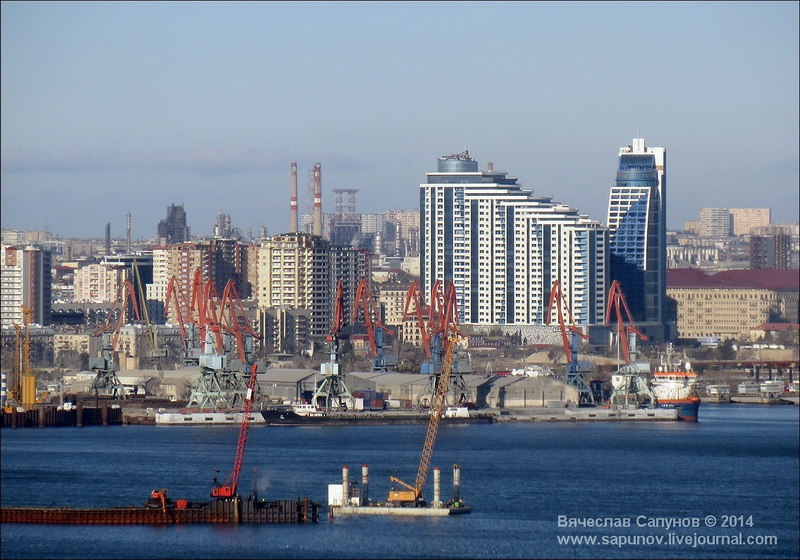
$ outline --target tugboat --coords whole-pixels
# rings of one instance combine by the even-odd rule
[[[696,391],[697,374],[692,369],[690,362],[684,364],[674,361],[672,344],[668,343],[665,351],[660,357],[661,362],[656,372],[652,373],[651,387],[659,408],[679,408],[678,416],[680,420],[696,422],[701,401]]]

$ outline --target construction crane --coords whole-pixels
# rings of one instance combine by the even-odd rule
[[[148,354],[150,358],[154,359],[158,366],[160,358],[166,357],[166,348],[159,347],[157,337],[156,330],[151,320],[144,287],[139,270],[138,264],[134,261],[132,265],[139,297],[138,302],[144,322],[145,330],[149,345]]]
[[[254,338],[261,338],[253,329],[250,324],[244,309],[234,281],[229,279],[223,292],[221,307],[221,317],[222,327],[232,336],[236,344],[237,353],[242,364],[246,364],[249,358],[248,354],[252,353],[252,344],[247,343]]]
[[[244,408],[233,468],[230,475],[223,484],[214,483],[210,496],[221,499],[234,497],[236,494],[240,474],[242,467],[246,445],[254,396],[257,373],[257,365],[253,364],[251,367],[250,377],[248,383],[246,396],[244,402]]]
[[[168,283],[165,300],[164,315],[169,318],[171,305],[174,305],[174,309],[181,337],[183,360],[186,365],[197,364],[197,355],[200,352],[194,347],[195,341],[194,331],[195,325],[190,311],[189,304],[175,276],[172,276]],[[187,325],[191,325],[193,335],[190,337]],[[186,311],[188,315],[184,315]]]
[[[118,290],[116,298],[108,312],[106,321],[92,336],[99,336],[110,331],[112,332],[111,345],[112,350],[116,352],[121,330],[128,317],[128,310],[132,308],[137,320],[141,320],[141,315],[132,283],[126,278]]]
[[[637,407],[646,406],[654,406],[656,400],[646,381],[639,375],[649,373],[649,364],[632,363],[635,356],[637,338],[643,341],[649,340],[647,336],[642,333],[636,328],[619,282],[614,280],[609,291],[605,321],[605,326],[609,325],[613,312],[617,322],[617,347],[621,353],[624,364],[611,379],[612,391],[609,400],[611,406],[629,408],[632,404]]]
[[[560,282],[556,280],[552,287],[549,300],[546,322],[550,325],[553,308],[557,310],[557,319],[562,339],[562,343],[566,361],[564,382],[577,387],[579,395],[579,406],[596,406],[593,393],[582,374],[578,359],[579,337],[585,340],[589,337],[574,325],[570,309],[563,295]],[[564,320],[564,311],[566,311],[568,323]]]
[[[426,357],[430,359],[432,355],[430,335],[427,325],[424,318],[424,314],[429,311],[424,299],[419,281],[415,279],[409,287],[406,297],[403,318],[404,322],[412,314],[416,317],[422,344]]]
[[[362,278],[357,286],[351,322],[353,325],[358,321],[359,310],[363,316],[369,341],[373,363],[372,372],[387,372],[389,365],[397,365],[390,362],[384,352],[384,334],[391,336],[394,332],[383,324],[369,288],[369,284],[366,278]]]
[[[95,397],[99,399],[101,392],[108,397],[125,399],[126,395],[123,387],[116,375],[116,366],[113,360],[113,353],[117,350],[121,329],[128,316],[128,310],[132,308],[137,319],[142,320],[132,283],[126,278],[118,291],[117,296],[108,313],[105,324],[92,335],[95,336],[103,336],[103,346],[100,357],[93,357],[89,359],[89,368],[97,373],[89,389],[89,393],[94,393]]]
[[[463,334],[458,330],[459,322],[459,316],[457,308],[457,296],[454,282],[448,282],[446,289],[441,281],[436,281],[432,287],[429,311],[429,321],[426,329],[430,342],[432,361],[422,363],[421,373],[429,373],[429,379],[425,388],[419,395],[417,405],[423,407],[433,402],[436,390],[437,376],[442,369],[444,351],[444,342],[451,333],[455,333],[465,338]],[[475,402],[475,394],[466,383],[462,372],[459,367],[460,363],[454,356],[451,367],[450,380],[450,385],[446,394],[452,396],[452,404],[461,405]]]
[[[352,396],[344,381],[340,371],[339,356],[339,344],[342,331],[346,323],[344,311],[344,299],[343,284],[340,279],[337,284],[337,291],[331,327],[327,341],[329,345],[330,358],[328,363],[322,363],[320,367],[323,378],[315,390],[313,397],[313,404],[318,405],[321,399],[326,409],[347,409],[346,403]]]
[[[406,490],[391,489],[389,493],[388,502],[395,505],[404,506],[420,506],[424,504],[423,491],[428,472],[433,450],[444,409],[446,395],[450,382],[450,376],[455,348],[460,335],[454,331],[449,333],[445,343],[446,348],[443,360],[442,369],[437,385],[431,408],[430,419],[414,485],[409,484],[394,476],[390,477],[391,481],[403,486]]]
[[[28,410],[36,406],[36,379],[30,369],[30,339],[29,326],[31,309],[22,305],[23,317],[23,326],[14,323],[15,337],[12,370],[12,377],[13,381],[6,402],[6,411],[11,412],[15,406],[20,406]]]
[[[631,314],[627,304],[619,282],[614,280],[609,291],[605,321],[606,327],[610,323],[612,311],[616,314],[617,326],[618,344],[621,351],[623,359],[626,365],[631,363],[631,350],[635,350],[636,338],[645,342],[649,338],[636,328]]]

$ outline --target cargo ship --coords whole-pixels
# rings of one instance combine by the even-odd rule
[[[104,525],[149,525],[221,523],[306,523],[319,521],[319,504],[308,499],[267,501],[255,495],[244,498],[238,495],[228,498],[199,502],[194,502],[183,499],[171,500],[165,490],[153,490],[150,499],[142,506],[99,508],[86,508],[4,507],[0,508],[1,523]]]
[[[429,410],[389,410],[367,411],[325,411],[309,404],[295,405],[270,406],[260,411],[264,422],[268,426],[362,425],[424,424],[429,422],[430,414]],[[481,413],[469,410],[464,407],[450,407],[443,413],[442,422],[446,424],[457,423],[491,423],[495,420],[493,413]]]
[[[658,407],[665,408],[678,409],[678,416],[680,420],[696,422],[698,418],[699,408],[701,400],[697,394],[696,387],[697,374],[693,371],[689,361],[682,365],[674,361],[672,353],[672,345],[668,343],[666,350],[661,356],[661,365],[652,373],[651,388]]]

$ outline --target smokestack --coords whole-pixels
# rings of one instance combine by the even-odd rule
[[[299,231],[298,222],[298,194],[297,171],[297,162],[291,162],[291,182],[290,215],[290,224],[289,233],[295,233]]]
[[[317,163],[314,167],[314,202],[313,225],[313,235],[322,237],[322,213],[321,200],[322,196],[321,177],[321,164]]]
[[[493,172],[493,164],[492,162],[488,162],[487,165],[487,171],[489,172]]]
[[[126,254],[131,254],[131,213],[127,213],[126,220],[127,241],[126,250]]]

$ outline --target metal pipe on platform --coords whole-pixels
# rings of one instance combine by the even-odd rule
[[[349,477],[349,466],[342,466],[342,506],[349,505],[350,492]]]
[[[434,476],[434,490],[433,507],[441,507],[441,475],[439,467],[435,467],[433,472]]]
[[[368,478],[368,465],[364,464],[362,467],[362,479],[360,499],[360,503],[362,506],[366,506],[369,504],[368,493],[368,485],[369,487]]]
[[[460,468],[456,463],[453,467],[453,499],[455,504],[459,503],[460,497]]]

